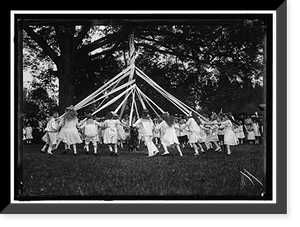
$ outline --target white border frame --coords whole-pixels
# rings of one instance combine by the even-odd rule
[[[10,153],[11,167],[11,183],[10,187],[11,191],[10,202],[13,204],[22,204],[26,203],[33,204],[97,204],[175,204],[233,204],[275,204],[277,196],[276,185],[277,174],[276,161],[276,110],[277,91],[276,88],[276,54],[277,56],[276,47],[276,26],[277,22],[276,11],[270,10],[263,10],[259,11],[253,10],[227,11],[191,10],[187,11],[179,10],[141,10],[137,11],[133,10],[90,10],[86,11],[72,10],[38,10],[40,11],[32,10],[12,10],[10,13],[10,66],[11,73],[10,78],[10,110],[12,114],[11,116],[10,129],[10,145],[11,149]],[[15,92],[14,88],[15,84],[15,67],[14,69],[15,55],[14,48],[15,14],[87,14],[92,14],[246,14],[244,13],[253,14],[272,14],[273,18],[273,97],[273,157],[272,164],[273,182],[272,180],[273,199],[269,201],[258,201],[240,200],[236,201],[226,200],[196,200],[198,201],[186,200],[163,201],[157,200],[131,200],[121,201],[117,200],[113,201],[88,201],[90,200],[62,201],[56,200],[50,201],[46,200],[42,201],[22,201],[14,200],[14,191],[15,187],[14,183],[15,167],[14,155],[15,145],[14,135],[15,133],[14,129],[15,123],[15,108],[14,104],[15,98]]]

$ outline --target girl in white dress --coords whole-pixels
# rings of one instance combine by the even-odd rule
[[[73,106],[71,106],[67,108],[66,107],[66,111],[61,121],[61,125],[62,127],[60,131],[57,136],[59,141],[61,141],[65,143],[65,149],[64,153],[66,153],[68,149],[69,151],[72,144],[73,148],[74,156],[77,156],[77,151],[76,144],[82,143],[83,142],[80,137],[79,133],[77,129],[79,126],[77,115],[77,113]],[[60,145],[58,141],[57,146]]]
[[[259,124],[254,118],[253,121],[253,129],[255,137],[255,144],[259,144],[259,140],[261,136],[261,134],[259,128]]]
[[[181,129],[184,124],[185,124],[185,120],[183,119],[182,118],[179,122],[179,135],[178,139],[180,144],[181,144],[182,148],[184,148],[188,142],[187,129],[188,128]]]
[[[82,121],[82,125],[81,127],[83,130],[83,134],[84,136],[86,153],[88,154],[89,152],[89,146],[90,142],[92,142],[94,150],[94,153],[95,157],[98,153],[97,152],[97,143],[99,142],[98,127],[102,127],[102,124],[94,120],[94,118],[92,114],[88,114],[87,117],[83,123]]]
[[[246,128],[247,132],[247,139],[250,144],[252,144],[255,140],[255,135],[253,125],[253,123],[249,124],[248,124]]]
[[[236,145],[238,144],[238,140],[233,130],[233,125],[231,121],[229,116],[225,115],[223,120],[225,120],[221,123],[221,127],[224,128],[224,143],[226,147],[228,156],[229,154],[230,156],[232,152],[231,151],[230,146]]]
[[[192,144],[192,145],[194,149],[194,155],[199,155],[198,149],[198,145],[200,148],[202,153],[206,153],[205,152],[200,143],[201,137],[200,135],[201,131],[200,126],[199,126],[201,123],[200,119],[192,112],[191,115],[186,123],[182,125],[180,129],[183,130],[187,127],[189,128],[190,135],[189,136],[189,143]],[[205,141],[206,140],[202,141],[205,142]]]
[[[156,146],[154,145],[153,140],[153,136],[154,124],[151,119],[150,119],[148,110],[146,109],[145,108],[142,112],[142,114],[141,118],[136,121],[132,126],[135,127],[139,127],[141,130],[141,134],[146,145],[148,150],[148,157],[152,157],[158,154],[159,152]]]
[[[31,142],[33,138],[32,134],[33,130],[30,124],[29,122],[25,128],[25,134],[26,142],[27,144],[31,144]]]
[[[218,125],[217,127],[218,122],[215,120],[213,120],[205,127],[209,126],[208,129],[209,133],[206,136],[206,142],[210,144],[208,145],[212,150],[213,148],[212,144],[214,144],[216,148],[215,149],[216,152],[221,152],[221,149],[218,143],[219,142],[218,131]]]
[[[103,125],[105,129],[103,137],[103,140],[104,144],[108,144],[109,149],[110,151],[110,155],[113,156],[118,156],[118,147],[117,149],[118,135],[117,128],[119,124],[123,124],[117,119],[113,119],[114,115],[112,112],[108,112],[106,116],[106,120],[104,121]],[[125,126],[124,124],[123,126]],[[114,146],[114,150],[113,148]]]
[[[160,148],[160,132],[159,130],[155,130],[155,128],[158,124],[159,126],[159,121],[158,119],[154,119],[154,128],[153,132],[154,142],[157,147]]]
[[[119,145],[122,149],[123,147],[123,142],[125,141],[126,137],[125,131],[123,126],[121,125],[123,124],[118,124],[117,127],[118,143],[118,147]],[[118,119],[118,115],[114,115],[114,119]],[[121,118],[120,123],[121,123],[125,124],[122,121],[122,120]]]
[[[238,121],[238,124],[236,128],[235,127],[235,132],[238,139],[239,139],[239,143],[242,144],[243,144],[243,139],[244,141],[245,135],[243,129],[243,125],[241,121]]]
[[[174,126],[175,124],[173,117],[172,117],[167,113],[163,113],[162,115],[162,119],[163,121],[154,129],[159,130],[160,130],[162,135],[161,138],[161,143],[165,152],[161,155],[168,155],[169,153],[167,146],[169,146],[175,144],[180,156],[184,156],[183,155],[180,148],[179,143],[175,130]]]

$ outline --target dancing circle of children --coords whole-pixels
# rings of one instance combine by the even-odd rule
[[[169,153],[168,149],[167,147],[172,145],[175,144],[180,156],[184,156],[183,155],[180,148],[178,139],[176,134],[175,127],[176,127],[175,124],[174,118],[171,116],[166,112],[164,113],[163,113],[161,117],[163,121],[158,125],[155,128],[155,130],[160,130],[161,132],[161,143],[163,147],[164,151],[165,152],[161,155],[168,155]]]
[[[143,109],[141,117],[131,126],[135,127],[139,127],[141,132],[141,136],[143,137],[144,143],[146,145],[148,152],[148,157],[152,157],[157,155],[159,153],[158,149],[153,142],[153,138],[154,124],[149,115],[149,111],[147,109]]]

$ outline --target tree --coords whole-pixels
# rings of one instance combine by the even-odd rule
[[[59,79],[59,102],[60,112],[62,113],[66,107],[74,103],[76,76],[80,75],[78,72],[78,66],[83,64],[90,59],[89,53],[99,48],[104,48],[108,46],[116,44],[116,39],[119,35],[119,33],[107,34],[90,43],[90,39],[84,41],[84,37],[88,36],[91,29],[91,25],[79,26],[71,25],[67,24],[63,25],[45,26],[30,26],[24,21],[23,27],[25,31],[30,39],[26,38],[24,40],[28,47],[37,51],[40,58],[47,56],[53,61],[56,67],[56,70],[50,69],[51,74]],[[104,55],[109,56],[112,52],[105,50],[101,53],[97,53],[97,56]],[[42,52],[38,50],[42,48]]]
[[[225,104],[224,100],[229,100],[234,96],[236,105],[227,105],[230,110],[242,104],[241,99],[245,97],[237,98],[242,88],[244,93],[251,93],[255,85],[262,86],[256,82],[262,77],[263,33],[264,24],[262,20],[234,20],[229,22],[180,24],[177,20],[176,24],[140,23],[119,24],[96,27],[86,23],[82,26],[76,26],[71,23],[57,25],[41,26],[24,24],[24,29],[30,37],[27,42],[30,49],[42,50],[42,57],[49,56],[56,66],[49,71],[59,79],[59,103],[61,112],[69,105],[83,98],[111,77],[127,64],[128,36],[134,29],[136,49],[140,54],[135,63],[141,68],[165,89],[193,107],[207,106],[211,109],[218,108],[220,103]],[[147,85],[143,84],[145,92],[152,93]],[[94,41],[93,36],[97,31],[99,35]],[[156,101],[163,102],[157,95]],[[166,103],[166,108],[173,108]],[[33,41],[38,44],[39,48]]]

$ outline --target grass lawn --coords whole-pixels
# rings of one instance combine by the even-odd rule
[[[91,153],[87,155],[83,149],[83,144],[78,145],[78,156],[73,156],[72,152],[64,155],[62,146],[51,155],[40,153],[41,145],[24,145],[23,182],[23,196],[33,199],[37,197],[47,198],[54,196],[85,196],[101,198],[122,198],[122,196],[136,197],[137,199],[149,196],[157,198],[186,199],[204,199],[213,197],[222,199],[231,198],[261,199],[261,193],[266,189],[254,181],[254,185],[247,179],[243,180],[245,184],[241,187],[242,180],[240,171],[246,169],[266,186],[266,178],[263,168],[264,158],[262,145],[245,144],[232,147],[233,154],[229,156],[224,153],[217,153],[209,150],[205,155],[194,156],[191,148],[183,148],[184,157],[180,157],[175,148],[170,148],[170,155],[148,158],[146,148],[142,147],[136,153],[128,152],[125,144],[124,149],[119,149],[119,157],[110,156],[107,146],[100,145],[100,153],[97,157]],[[159,152],[162,153],[162,147]]]

